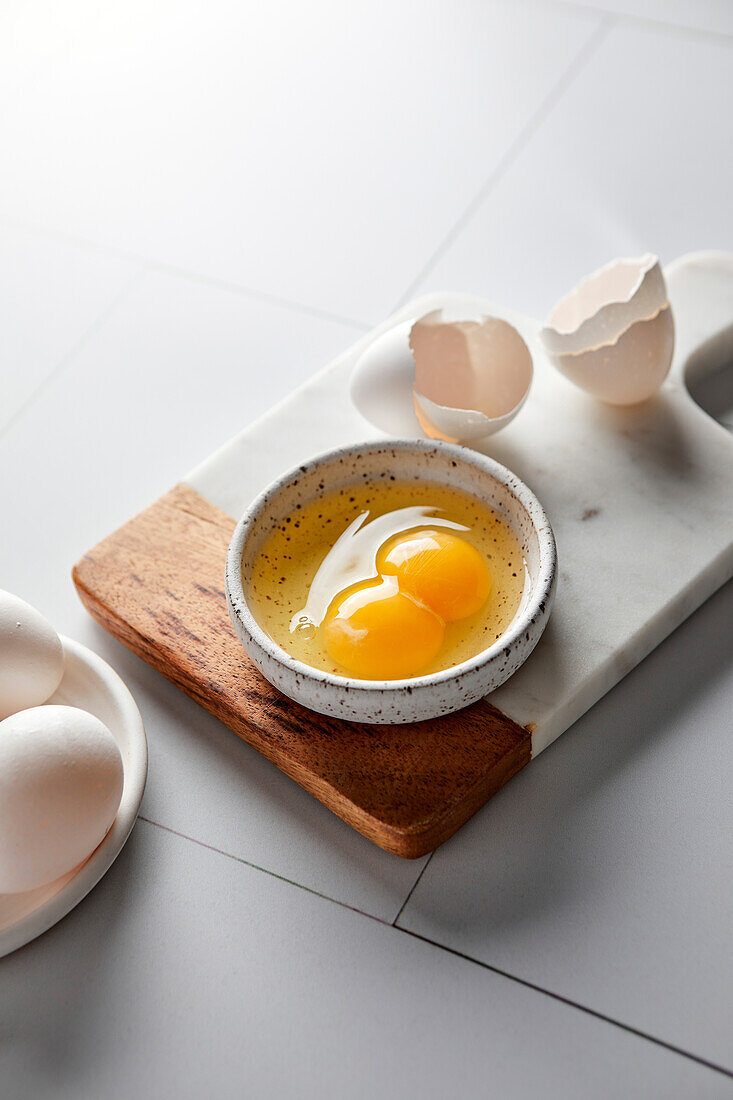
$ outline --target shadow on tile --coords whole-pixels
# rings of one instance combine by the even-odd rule
[[[350,828],[258,753],[90,620],[85,630],[87,642],[116,668],[137,699],[148,733],[150,760],[148,784],[141,811],[144,817],[317,892],[391,922],[426,861],[406,861],[382,851]]]
[[[716,754],[716,729],[701,730],[697,743],[675,746],[685,714],[729,672],[733,642],[733,581],[710,600],[554,744],[509,783],[463,830],[439,849],[400,918],[399,925],[430,935],[479,936],[489,953],[493,937],[521,943],[524,937],[539,936],[558,914],[566,914],[578,926],[580,950],[583,921],[593,916],[585,898],[617,875],[622,888],[630,873],[618,840],[600,826],[611,811],[638,825],[640,847],[661,844],[662,838],[643,831],[647,815],[656,815],[660,788],[650,789],[648,805],[637,794],[646,769],[656,768],[660,750],[664,750],[666,768],[685,767],[699,753]],[[588,826],[589,809],[597,801],[599,827]],[[657,860],[673,859],[668,838]],[[614,784],[625,772],[636,778],[634,784]],[[680,776],[673,773],[668,795],[672,797]],[[622,800],[609,810],[605,798]]]
[[[141,904],[141,897],[156,886],[147,880],[143,860],[141,871],[138,825],[110,870],[85,899],[60,922],[38,938],[0,961],[0,1061],[8,1058],[7,1066],[12,1065],[19,1080],[18,1066],[31,1066],[36,1080],[42,1075],[51,1090],[83,1077],[88,1051],[88,1036],[107,1005],[114,1003],[117,975],[131,946],[126,943],[125,925]]]

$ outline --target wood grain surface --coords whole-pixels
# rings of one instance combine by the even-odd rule
[[[400,726],[357,725],[318,715],[281,696],[252,665],[235,635],[229,619],[223,587],[226,552],[236,522],[185,485],[179,485],[90,551],[74,566],[73,579],[84,605],[99,623],[354,828],[387,851],[406,858],[418,858],[443,843],[531,758],[531,735],[484,700],[447,718]]]

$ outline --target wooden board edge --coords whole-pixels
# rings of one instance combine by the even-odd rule
[[[497,791],[531,759],[531,733],[492,706],[491,711],[498,725],[512,735],[513,745],[467,794],[453,805],[448,805],[439,817],[404,828],[395,827],[368,813],[324,780],[299,767],[291,758],[278,752],[277,747],[259,735],[257,728],[231,712],[223,716],[220,708],[189,679],[173,660],[166,660],[155,641],[130,625],[109,602],[105,602],[87,581],[87,566],[96,550],[96,546],[74,564],[71,578],[86,611],[110,634],[229,728],[353,828],[384,850],[402,858],[417,859],[434,850],[447,840],[487,802]],[[186,511],[199,516],[198,493],[181,484],[152,506],[181,507],[179,498],[183,494]],[[137,521],[135,517],[97,546],[108,545]],[[235,522],[220,512],[227,521]]]

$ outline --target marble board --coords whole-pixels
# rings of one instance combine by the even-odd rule
[[[74,578],[83,601],[98,620],[356,828],[387,849],[408,857],[423,854],[450,835],[506,780],[573,723],[733,573],[733,436],[690,397],[706,380],[733,368],[733,255],[705,252],[683,257],[664,269],[677,332],[673,369],[658,396],[638,407],[620,409],[601,405],[569,384],[546,360],[538,340],[540,324],[492,303],[461,294],[431,294],[407,305],[279,405],[186,476],[173,493],[89,552],[75,567]],[[383,729],[379,750],[398,760],[401,736],[388,727],[353,727],[343,742],[339,767],[323,753],[334,740],[334,729],[293,705],[248,681],[227,697],[227,684],[233,680],[231,638],[222,619],[208,640],[195,633],[187,616],[195,600],[219,600],[223,578],[207,586],[172,576],[152,577],[176,516],[197,525],[197,541],[213,530],[208,561],[217,564],[229,530],[251,501],[274,478],[320,452],[378,435],[349,402],[349,379],[355,360],[371,340],[393,324],[443,306],[501,316],[516,326],[532,351],[536,373],[529,399],[517,419],[486,446],[487,453],[510,468],[534,490],[547,511],[557,538],[560,574],[551,622],[529,661],[476,712],[445,727],[446,738],[479,740],[485,726],[492,737],[472,761],[462,760],[452,787],[424,793],[408,820],[394,809],[401,796],[383,765],[369,772],[367,739]],[[148,614],[152,586],[167,608],[154,622]],[[349,736],[355,756],[348,783],[338,769],[348,768]],[[227,649],[229,664],[216,654],[219,636]]]

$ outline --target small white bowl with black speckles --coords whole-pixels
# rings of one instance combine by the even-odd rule
[[[524,663],[541,637],[551,611],[557,571],[556,545],[549,520],[532,490],[506,468],[483,454],[449,443],[414,439],[370,442],[333,450],[285,474],[255,500],[235,528],[227,556],[225,588],[231,619],[246,652],[265,678],[286,696],[317,712],[355,722],[386,724],[409,723],[448,714],[473,703],[502,684]],[[469,660],[442,671],[402,680],[361,680],[318,670],[290,656],[259,626],[247,602],[250,568],[265,537],[301,504],[341,486],[395,475],[401,480],[430,481],[448,484],[477,496],[502,514],[519,538],[527,565],[528,580],[522,602],[511,624],[495,643]]]

